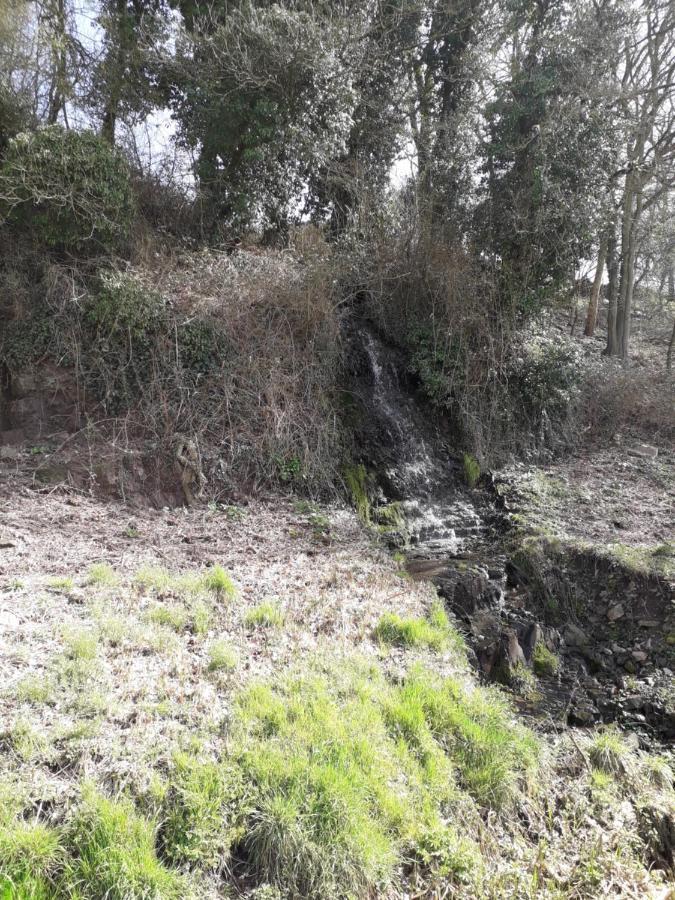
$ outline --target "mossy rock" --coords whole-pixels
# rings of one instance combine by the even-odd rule
[[[347,465],[343,470],[343,477],[350,499],[360,518],[366,524],[371,524],[371,503],[369,493],[369,476],[365,466],[361,463]]]

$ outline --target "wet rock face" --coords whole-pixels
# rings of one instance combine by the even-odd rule
[[[444,433],[440,417],[422,404],[409,380],[402,354],[382,341],[370,326],[362,323],[353,335],[354,357],[358,362],[354,390],[363,411],[362,422],[357,431],[360,455],[377,477],[382,502],[399,501],[406,520],[406,539],[408,547],[420,557],[456,555],[467,542],[483,534],[485,526],[477,506],[462,482],[461,466],[449,449],[449,435]]]

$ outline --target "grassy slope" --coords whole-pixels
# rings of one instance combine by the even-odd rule
[[[386,896],[539,897],[650,896],[661,876],[647,871],[648,846],[660,817],[672,809],[672,775],[665,762],[639,756],[612,733],[544,741],[520,725],[502,694],[477,687],[466,663],[461,641],[436,603],[431,587],[411,584],[371,542],[351,513],[335,508],[318,510],[279,499],[242,509],[215,507],[187,512],[131,512],[125,507],[55,494],[39,497],[18,487],[3,496],[6,547],[0,605],[3,683],[0,711],[0,868],[6,897],[134,898],[199,896],[308,897]]]

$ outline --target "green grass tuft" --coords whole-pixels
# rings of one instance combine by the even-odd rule
[[[208,671],[212,672],[219,671],[232,671],[237,667],[239,660],[239,656],[236,650],[229,644],[225,641],[219,640],[210,645],[209,652],[209,656]]]
[[[230,576],[219,565],[201,572],[191,573],[173,574],[166,569],[159,567],[143,567],[137,571],[134,577],[134,582],[136,586],[145,591],[151,591],[161,595],[170,595],[185,598],[195,598],[201,596],[214,595],[220,599],[233,598],[236,594],[236,587]]]
[[[628,750],[619,733],[613,730],[606,730],[594,738],[589,749],[589,757],[593,766],[601,771],[611,775],[624,774]]]
[[[76,630],[65,630],[63,634],[63,639],[65,646],[65,654],[67,658],[72,660],[91,661],[96,657],[98,645],[97,636],[93,631],[85,629],[80,629]]]
[[[68,835],[68,845],[72,855],[65,868],[64,880],[76,893],[78,900],[126,900],[130,898],[160,898],[164,900],[184,900],[188,895],[187,884],[181,876],[165,867],[158,859],[155,849],[155,824],[140,817],[127,799],[112,801],[97,793],[91,788],[87,788]]]
[[[182,752],[175,754],[169,784],[162,801],[162,822],[159,841],[163,857],[173,864],[192,868],[198,866],[210,870],[218,869],[227,858],[232,838],[228,831],[227,806],[233,793],[229,786],[226,768],[210,761],[204,761]]]
[[[72,577],[66,576],[56,576],[49,578],[47,583],[49,588],[55,591],[69,592],[74,589],[74,581]]]
[[[42,676],[32,675],[28,675],[19,682],[16,688],[16,699],[20,702],[30,703],[34,705],[48,704],[53,698],[54,690],[54,686],[51,680],[45,672]]]
[[[108,563],[98,563],[90,566],[87,576],[87,584],[92,586],[111,587],[119,584],[119,579],[114,570]]]
[[[62,863],[64,857],[60,832],[41,823],[18,820],[9,822],[0,828],[0,900],[50,900],[56,896],[52,886],[51,879]]]
[[[246,873],[258,883],[275,884],[285,895],[321,898],[367,895],[393,884],[404,861],[427,867],[459,884],[470,880],[479,864],[479,850],[453,830],[451,810],[468,801],[462,787],[482,806],[496,808],[510,801],[518,779],[535,765],[537,749],[533,737],[512,722],[508,707],[498,693],[478,690],[468,693],[456,681],[440,679],[419,668],[400,685],[392,687],[377,669],[361,664],[342,664],[329,672],[291,678],[279,684],[253,684],[238,697],[231,763],[237,763],[245,796],[228,806],[233,855],[245,860]]]
[[[277,605],[271,602],[264,602],[247,612],[244,618],[245,625],[250,628],[282,628],[285,622],[285,614]]]
[[[237,592],[236,585],[228,573],[221,566],[217,565],[205,571],[202,577],[203,584],[205,589],[216,596],[219,600],[230,599],[235,599]]]
[[[381,643],[405,647],[426,647],[438,651],[443,650],[451,644],[457,645],[462,640],[450,624],[447,616],[440,603],[434,603],[427,619],[411,618],[403,618],[393,613],[388,613],[382,616],[375,629],[375,636]]]

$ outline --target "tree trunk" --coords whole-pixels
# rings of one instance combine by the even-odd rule
[[[598,314],[598,305],[608,248],[608,238],[606,235],[601,239],[598,253],[598,257],[594,280],[590,295],[588,306],[584,331],[584,335],[589,337],[594,335]]]
[[[669,373],[672,369],[672,363],[675,344],[675,321],[674,321],[666,357],[666,368]],[[671,303],[675,301],[675,266],[671,265],[668,271],[668,288],[669,296],[668,298]]]
[[[111,45],[109,52],[110,59],[108,93],[101,128],[101,136],[110,144],[114,146],[116,128],[119,112],[122,93],[122,82],[124,77],[129,27],[127,20],[127,9],[125,0],[116,0],[114,7],[115,12],[111,13],[112,21],[110,26],[111,32],[109,38]]]
[[[58,122],[59,114],[65,110],[67,87],[67,42],[66,13],[64,0],[57,0],[47,6],[47,13],[50,20],[51,42],[53,73],[49,93],[49,101],[47,113],[47,125],[53,125]]]
[[[675,319],[673,325],[673,326],[667,352],[666,361],[666,368],[669,373],[672,369],[672,365],[673,353],[675,345]]]
[[[618,333],[617,326],[618,304],[618,271],[619,265],[618,261],[616,236],[613,229],[608,238],[607,261],[608,277],[609,281],[608,288],[608,312],[607,335],[607,343],[604,353],[606,355],[616,355],[618,348]]]

